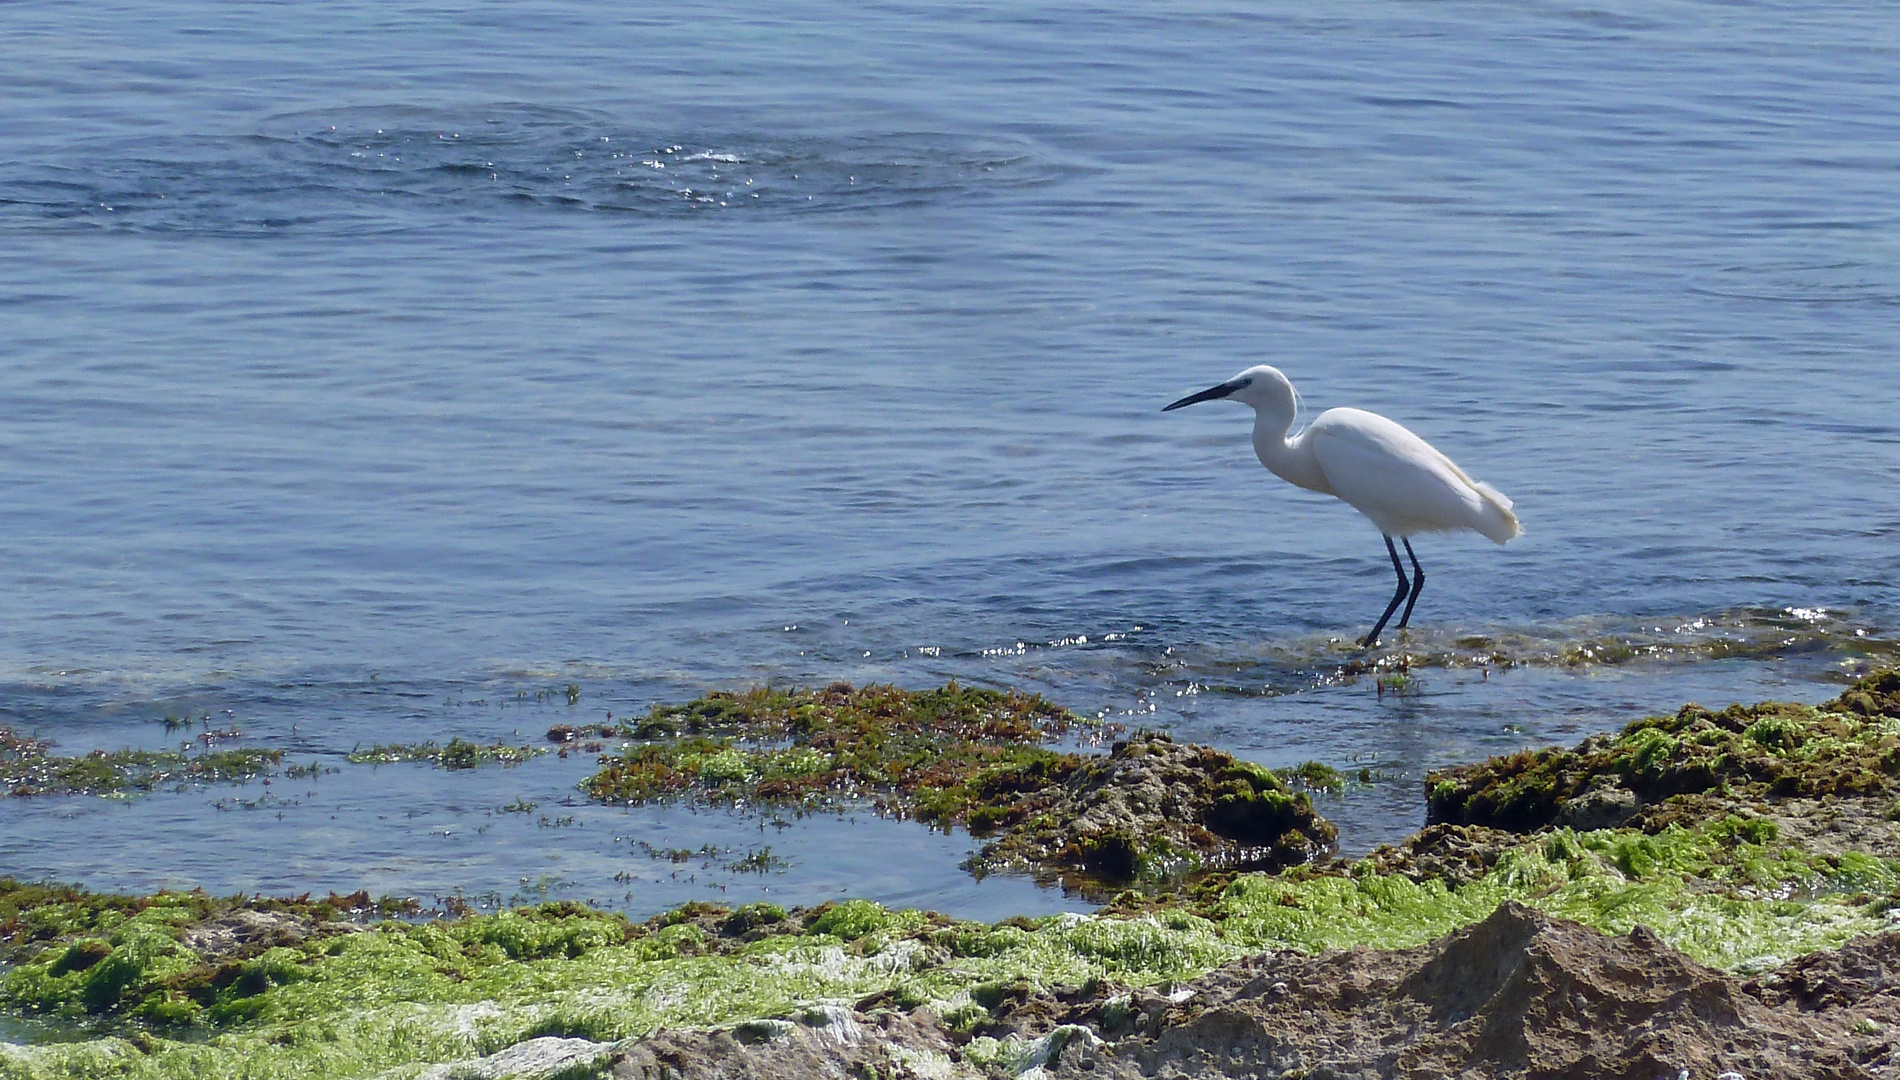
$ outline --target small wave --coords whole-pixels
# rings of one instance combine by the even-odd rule
[[[1817,264],[1798,263],[1740,268],[1691,284],[1688,289],[1696,294],[1727,299],[1780,304],[1820,305],[1855,304],[1882,305],[1900,304],[1900,283],[1893,278],[1892,267],[1871,254],[1865,261],[1858,259]]]
[[[1803,668],[1823,680],[1848,682],[1878,667],[1900,663],[1900,639],[1880,634],[1849,614],[1818,608],[1795,607],[1776,609],[1738,609],[1712,614],[1640,619],[1603,616],[1583,617],[1550,624],[1466,630],[1411,630],[1401,639],[1389,635],[1384,649],[1367,652],[1350,639],[1314,635],[1251,646],[1174,645],[1148,649],[1134,660],[1146,669],[1148,682],[1173,685],[1179,695],[1218,694],[1277,696],[1352,682],[1364,677],[1415,669],[1506,670],[1516,668],[1587,670],[1598,668],[1659,668],[1727,661],[1802,661]]]
[[[1401,661],[1440,667],[1586,667],[1701,663],[1734,659],[1767,660],[1798,658],[1833,660],[1843,669],[1843,679],[1864,673],[1870,665],[1900,660],[1900,640],[1876,635],[1871,628],[1847,615],[1820,608],[1791,607],[1779,609],[1740,609],[1717,614],[1642,620],[1579,619],[1544,629],[1525,629],[1421,641],[1422,649],[1405,648]]]
[[[403,109],[355,109],[278,116],[253,135],[217,138],[150,137],[82,143],[38,160],[0,165],[0,223],[51,223],[160,233],[267,234],[310,228],[364,232],[397,231],[437,224],[442,215],[500,215],[531,207],[549,211],[679,217],[712,213],[793,214],[850,213],[907,207],[1058,180],[1065,172],[1021,143],[929,133],[893,133],[840,139],[754,133],[641,130],[592,113],[514,105],[462,112]]]

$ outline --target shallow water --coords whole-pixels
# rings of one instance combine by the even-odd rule
[[[205,716],[337,773],[128,799],[0,802],[0,872],[129,889],[198,885],[216,891],[587,897],[645,914],[689,898],[870,896],[981,917],[1079,906],[1020,880],[971,881],[956,865],[971,843],[900,823],[571,807],[584,757],[462,773],[342,764],[352,746],[456,736],[535,741],[546,728],[757,681],[966,681],[1037,689],[1078,710],[1174,730],[1275,766],[1314,758],[1376,776],[1323,806],[1354,852],[1417,827],[1425,768],[1606,729],[1682,702],[1831,697],[1840,677],[1895,654],[1900,610],[1900,257],[1890,182],[1900,158],[1900,38],[1881,5],[1360,3],[1337,5],[1178,3],[1129,12],[1064,5],[723,5],[656,13],[575,6],[105,4],[0,8],[0,647],[0,723],[79,749],[165,743],[164,715]],[[1314,410],[1347,403],[1393,415],[1514,498],[1529,534],[1501,551],[1474,537],[1424,539],[1417,693],[1384,697],[1344,665],[1391,589],[1377,535],[1344,506],[1282,486],[1252,461],[1243,410],[1216,403],[1162,416],[1159,406],[1261,360],[1283,366]],[[716,852],[673,865],[638,844]],[[769,845],[766,873],[723,867]]]

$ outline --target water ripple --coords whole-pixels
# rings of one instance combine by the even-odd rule
[[[854,213],[915,207],[1056,182],[1072,172],[1021,141],[911,132],[827,138],[752,132],[652,131],[629,127],[604,114],[521,105],[507,105],[462,111],[358,108],[277,116],[251,135],[191,139],[152,136],[83,142],[41,161],[0,163],[0,223],[82,225],[140,232],[246,236],[314,229],[377,233],[432,226],[446,215],[500,215],[523,209],[683,218],[708,213],[786,215]]]

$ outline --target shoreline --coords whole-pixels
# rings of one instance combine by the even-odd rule
[[[1478,1075],[1557,1068],[1565,1059],[1500,1056],[1472,1041],[1477,1021],[1518,1031],[1513,1046],[1560,1044],[1609,1064],[1881,1076],[1892,1022],[1874,989],[1837,980],[1822,1006],[1777,987],[1831,964],[1881,963],[1900,923],[1900,673],[1874,674],[1820,707],[1768,705],[1649,718],[1575,748],[1513,755],[1458,768],[1428,779],[1435,820],[1404,843],[1349,862],[1308,854],[1267,868],[1202,857],[1188,872],[1178,871],[1180,851],[1118,850],[1115,858],[1078,861],[1075,835],[1148,835],[1140,818],[1084,831],[1034,849],[1045,869],[1108,870],[1139,886],[1117,892],[1100,914],[968,922],[858,900],[794,909],[692,904],[641,923],[570,902],[425,922],[370,917],[368,897],[217,900],[200,894],[107,897],[82,891],[0,884],[1,1002],[8,1017],[56,1017],[83,1041],[0,1045],[0,1076],[433,1076],[450,1063],[467,1075],[626,1076],[652,1071],[663,1054],[777,1076],[824,1068],[884,1068],[889,1075],[1006,1076],[1095,1065],[1096,1076],[1142,1072],[1170,1053],[1184,1075],[1426,1075],[1472,1067]],[[1042,754],[1013,754],[932,789],[981,794],[986,769],[1041,770],[1052,783],[1001,785],[998,798],[926,802],[966,827],[973,813],[1008,838],[1011,814],[1092,820],[1087,785]],[[1731,1026],[1689,1027],[1637,1047],[1608,1017],[1635,1006],[1646,980],[1618,980],[1604,973],[1663,965],[1658,976],[1737,1006]],[[1421,970],[1472,974],[1503,957],[1537,955],[1544,966],[1511,968],[1537,979],[1599,986],[1593,1007],[1537,1013],[1520,1008],[1524,986],[1503,980],[1468,1009],[1440,1010]],[[1217,838],[1254,826],[1231,827],[1235,799],[1280,810],[1303,801],[1284,779],[1235,774],[1232,759],[1202,761],[1206,798],[1151,807]],[[1321,987],[1348,974],[1369,989],[1356,1003],[1303,998],[1309,1023],[1297,1039],[1270,1020],[1290,1007],[1274,987]],[[1136,734],[1099,760],[1126,763],[1134,746],[1166,768],[1193,770],[1186,756]],[[731,757],[739,743],[694,746],[723,784],[748,774]],[[1755,1045],[1742,1036],[1796,1020],[1828,1036]],[[1413,1056],[1353,1056],[1382,1022]],[[1279,963],[1271,980],[1240,973]]]

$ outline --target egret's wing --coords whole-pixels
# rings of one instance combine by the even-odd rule
[[[1321,415],[1308,430],[1314,455],[1338,496],[1370,518],[1383,532],[1393,535],[1472,528],[1496,539],[1504,529],[1499,513],[1510,520],[1507,538],[1518,530],[1508,500],[1471,480],[1456,464],[1405,427],[1378,415],[1354,409],[1332,409]]]

